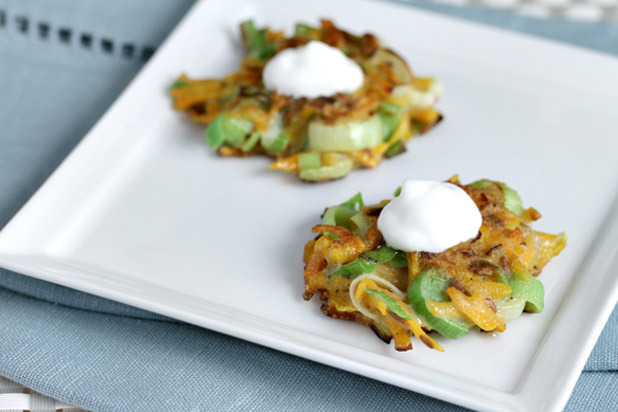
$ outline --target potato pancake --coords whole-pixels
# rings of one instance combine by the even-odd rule
[[[311,230],[319,235],[306,244],[304,254],[305,301],[317,294],[322,301],[321,311],[331,317],[354,321],[372,328],[385,343],[394,340],[395,350],[404,351],[412,348],[411,337],[415,337],[432,349],[444,350],[429,334],[434,331],[447,338],[456,339],[475,327],[486,332],[504,332],[507,322],[526,312],[537,313],[544,309],[544,287],[537,278],[544,266],[566,246],[566,234],[555,235],[534,231],[530,225],[542,215],[534,208],[524,209],[517,193],[502,182],[482,180],[463,186],[455,175],[447,181],[462,188],[475,203],[482,215],[482,224],[477,236],[438,253],[400,251],[386,245],[377,227],[378,217],[389,200],[368,206],[364,205],[360,194],[339,205],[327,208],[322,217],[322,223]]]
[[[209,125],[205,133],[208,144],[222,156],[242,157],[260,154],[275,158],[270,168],[297,174],[302,180],[318,182],[345,177],[353,168],[374,168],[385,157],[395,156],[405,151],[405,143],[413,136],[427,132],[441,120],[442,116],[433,107],[442,90],[442,85],[434,79],[414,76],[407,64],[397,53],[385,47],[377,37],[371,34],[358,36],[337,28],[330,20],[322,20],[319,27],[297,24],[293,36],[286,37],[283,32],[265,28],[258,29],[251,20],[241,24],[244,48],[244,55],[240,70],[221,79],[191,79],[183,73],[172,86],[171,93],[174,108],[186,112],[192,121]],[[356,91],[312,98],[287,96],[265,88],[263,78],[264,68],[271,59],[283,50],[300,47],[316,41],[324,43],[339,50],[362,69],[364,80]]]

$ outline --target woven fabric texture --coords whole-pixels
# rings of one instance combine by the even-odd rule
[[[618,0],[433,0],[439,3],[448,4],[465,7],[473,6],[486,8],[503,10],[512,12],[527,16],[542,18],[559,18],[583,21],[607,21],[618,22]]]
[[[210,410],[317,411],[378,411],[421,410],[458,411],[462,408],[410,392],[144,311],[0,269],[0,374],[53,398],[94,411]],[[128,2],[95,0],[84,2],[65,0],[0,0],[0,219],[0,227],[4,226],[102,115],[193,2],[189,1],[133,0]],[[419,7],[527,33],[539,35],[618,55],[618,25],[609,23],[579,23],[556,20],[542,21],[505,13],[414,2]],[[616,411],[618,380],[618,312],[614,312],[593,352],[566,409],[570,411]]]
[[[9,412],[21,412],[25,410],[32,412],[54,412],[61,409],[64,412],[88,412],[82,409],[72,406],[34,391],[4,377],[0,377],[0,411]]]

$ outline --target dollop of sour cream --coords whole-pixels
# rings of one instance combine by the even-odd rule
[[[438,253],[476,236],[482,223],[482,217],[478,208],[474,202],[464,190],[453,184],[444,182],[417,180],[405,180],[400,194],[384,207],[378,219],[377,225],[387,244],[394,248],[409,252],[420,251]]]
[[[265,87],[270,90],[274,90],[281,94],[291,96],[296,98],[300,97],[315,98],[322,96],[329,96],[339,93],[348,93],[353,92],[362,86],[364,79],[364,74],[360,66],[354,61],[346,56],[338,49],[319,41],[312,41],[303,46],[285,49],[276,54],[265,66],[262,75]]]

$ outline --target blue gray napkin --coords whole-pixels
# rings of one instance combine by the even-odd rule
[[[310,411],[381,411],[418,410],[459,411],[464,409],[395,387],[183,323],[165,317],[0,269],[0,374],[48,395],[94,411],[215,410]],[[4,226],[100,117],[191,5],[191,0],[176,1],[152,0],[115,1],[39,0],[0,0],[0,228]],[[538,20],[472,8],[460,8],[417,2],[415,6],[531,34],[535,34],[618,55],[618,24],[602,23],[596,24]],[[570,411],[606,411],[618,409],[618,311],[614,312],[597,344],[566,408]]]

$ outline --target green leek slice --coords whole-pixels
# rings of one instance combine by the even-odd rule
[[[362,207],[364,206],[364,202],[362,196],[363,195],[359,192],[346,201],[340,204],[342,206],[346,206],[357,210]]]
[[[351,217],[357,213],[356,210],[350,208],[346,206],[337,205],[339,206],[333,206],[327,209],[322,218],[322,224],[327,225],[337,226],[341,226],[349,230],[351,228],[350,221]]]
[[[385,153],[385,156],[389,158],[395,156],[404,152],[405,151],[405,147],[402,141],[398,141],[394,142],[391,146],[389,146]]]
[[[276,45],[268,43],[266,32],[266,29],[257,29],[257,28],[252,20],[248,20],[241,23],[241,28],[245,42],[246,50],[248,56],[252,56],[257,58],[262,61],[276,51]]]
[[[398,251],[398,253],[394,255],[390,262],[389,262],[391,266],[396,267],[405,267],[408,265],[406,253],[401,251]]]
[[[443,317],[433,315],[427,305],[428,301],[444,302],[449,301],[449,299],[446,291],[450,285],[451,281],[445,274],[436,269],[430,269],[423,272],[410,283],[408,290],[408,296],[410,304],[414,310],[422,319],[430,327],[449,339],[456,339],[466,334],[472,326],[471,322],[463,318]]]
[[[361,193],[359,192],[346,201],[338,205],[332,206],[327,209],[322,217],[322,224],[327,225],[343,226],[347,229],[351,229],[351,218],[358,213],[358,209],[363,206],[363,201]]]
[[[508,322],[519,317],[522,313],[524,309],[526,302],[523,298],[516,296],[511,295],[497,301],[496,302],[497,315],[505,322]]]
[[[314,121],[309,124],[308,131],[308,148],[313,151],[320,152],[331,152],[352,151],[374,147],[382,142],[382,122],[379,115],[375,115],[364,121],[346,121],[333,124],[328,124],[321,121]]]
[[[268,146],[269,148],[277,138],[280,135],[284,133],[283,118],[280,113],[275,113],[271,118],[269,122],[269,126],[267,130],[262,133],[261,138],[261,145],[264,149],[268,150]]]
[[[260,139],[260,133],[256,132],[253,132],[249,137],[242,145],[241,148],[244,152],[247,152],[254,148],[255,146]]]
[[[299,166],[299,170],[303,170],[314,169],[321,167],[320,155],[317,153],[304,153],[299,156],[298,162]]]
[[[364,255],[377,262],[378,263],[382,263],[391,260],[395,255],[398,251],[391,247],[387,246],[383,246],[379,248],[374,250],[364,252]]]
[[[517,192],[504,183],[496,181],[486,180],[488,179],[484,179],[473,182],[469,185],[478,189],[483,189],[487,187],[492,184],[498,185],[502,190],[504,197],[504,207],[509,210],[519,215],[524,211],[523,203],[520,197]]]
[[[283,134],[279,134],[275,140],[266,148],[269,151],[278,153],[279,152],[283,151],[287,146],[289,142],[288,137]]]
[[[247,119],[232,117],[228,117],[222,114],[217,117],[207,128],[205,134],[206,139],[209,145],[212,149],[216,149],[224,143],[237,147],[241,146],[247,136],[254,127],[253,122]]]
[[[208,126],[205,132],[205,137],[209,145],[212,149],[216,149],[224,143],[225,139],[225,133],[223,124],[224,122],[224,116],[220,115]]]
[[[371,273],[377,268],[377,263],[363,256],[361,256],[353,261],[349,263],[343,265],[328,275],[329,278],[333,276],[338,276],[347,279],[353,278],[366,273]]]
[[[170,90],[176,89],[177,88],[181,88],[187,86],[189,83],[185,80],[181,78],[179,78],[170,86]]]
[[[306,35],[310,32],[311,28],[311,26],[305,24],[299,23],[297,23],[295,27],[294,36],[295,37],[302,37]]]
[[[243,118],[231,117],[223,117],[224,123],[223,123],[225,134],[225,142],[229,144],[230,146],[237,147],[241,146],[244,141],[246,136],[250,133],[254,126],[252,121]]]
[[[525,298],[525,312],[541,313],[544,308],[544,287],[541,281],[532,276],[525,277],[517,273],[512,273],[509,283],[512,289],[512,292],[511,296]]]
[[[509,187],[503,183],[499,183],[503,190],[505,200],[504,205],[505,208],[519,215],[524,211],[523,204],[521,199],[517,192]]]
[[[387,306],[390,311],[401,318],[409,320],[412,320],[411,316],[404,310],[400,306],[396,301],[386,294],[378,291],[374,289],[365,289],[365,292],[371,296],[375,297],[383,301]]]
[[[302,180],[309,181],[322,181],[336,179],[343,177],[349,173],[353,168],[353,160],[346,156],[341,156],[339,162],[328,166],[322,166],[318,168],[299,171],[299,175]]]
[[[362,211],[353,215],[350,219],[351,227],[354,234],[358,236],[364,237],[369,229],[373,224],[373,220],[368,219],[366,215]]]
[[[378,114],[380,117],[382,125],[382,137],[383,141],[387,141],[392,135],[399,125],[402,119],[402,110],[401,106],[391,103],[385,101],[381,102],[379,107]]]
[[[379,264],[389,263],[395,267],[401,267],[406,266],[407,262],[404,263],[405,259],[405,255],[403,252],[387,246],[383,246],[380,248],[375,250],[362,253],[358,258],[353,261],[343,265],[334,271],[330,273],[328,277],[335,276],[339,276],[348,279],[364,274],[373,272]]]

